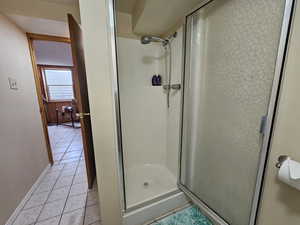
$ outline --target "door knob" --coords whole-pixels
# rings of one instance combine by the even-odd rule
[[[90,116],[90,113],[76,113],[76,117],[77,116],[81,119],[82,119],[86,116]]]

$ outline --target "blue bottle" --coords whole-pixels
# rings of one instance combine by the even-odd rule
[[[157,75],[157,85],[160,86],[162,85],[162,79],[161,75]]]
[[[152,86],[157,86],[157,77],[158,79],[157,75],[153,75],[152,80]]]

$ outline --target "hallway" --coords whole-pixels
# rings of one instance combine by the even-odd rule
[[[93,189],[88,190],[87,183],[85,163],[83,153],[81,134],[81,130],[63,126],[49,126],[49,135],[55,163],[47,172],[31,195],[29,199],[24,205],[21,211],[13,223],[13,225],[100,225],[99,205],[97,187],[95,183]]]

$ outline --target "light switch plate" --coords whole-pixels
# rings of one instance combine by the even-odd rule
[[[17,84],[17,80],[9,77],[8,79],[9,83],[9,85],[10,89],[15,90],[19,89],[18,88]]]

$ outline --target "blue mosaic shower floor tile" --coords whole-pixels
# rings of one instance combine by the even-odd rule
[[[191,206],[168,216],[160,220],[156,221],[153,225],[213,225],[206,216],[203,215],[197,207],[193,206]]]

